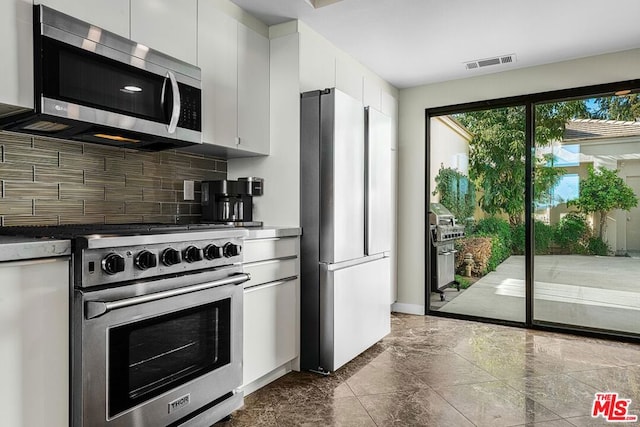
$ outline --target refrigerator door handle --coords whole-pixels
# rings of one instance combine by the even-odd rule
[[[376,261],[385,257],[384,253],[377,254],[364,257],[351,260],[345,261],[338,263],[327,264],[327,271],[335,271],[367,263],[371,262]]]

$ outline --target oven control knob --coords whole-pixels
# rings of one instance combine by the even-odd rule
[[[184,250],[183,255],[184,260],[190,263],[198,261],[201,261],[203,258],[203,250],[195,246],[189,246]]]
[[[167,248],[162,252],[161,256],[161,260],[164,265],[169,266],[175,265],[181,263],[181,257],[180,252],[175,249],[171,248]]]
[[[141,270],[145,270],[157,266],[157,256],[153,253],[147,250],[143,250],[136,255],[134,259],[134,263],[137,268]]]
[[[209,244],[211,245],[207,245],[204,249],[204,255],[208,260],[219,259],[217,258],[222,258],[223,254],[223,252],[222,247],[220,247],[214,244]]]
[[[241,246],[229,242],[224,245],[223,250],[225,258],[226,257],[231,257],[238,256],[241,252]]]
[[[109,253],[102,261],[102,268],[105,273],[112,275],[125,270],[125,259],[121,255],[114,253]]]

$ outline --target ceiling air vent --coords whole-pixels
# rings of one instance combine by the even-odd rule
[[[497,65],[508,64],[516,62],[516,54],[510,54],[508,55],[503,55],[491,58],[482,59],[466,62],[464,63],[467,70],[472,70],[485,67]]]

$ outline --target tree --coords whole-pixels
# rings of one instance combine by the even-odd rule
[[[596,99],[597,109],[593,114],[593,118],[608,120],[635,121],[638,118],[640,118],[640,98],[638,94],[630,94],[626,96],[600,97]]]
[[[602,240],[606,226],[606,219],[609,212],[614,209],[619,209],[628,210],[638,205],[638,199],[631,188],[617,175],[618,170],[612,170],[601,167],[595,168],[591,165],[588,166],[588,177],[580,182],[579,195],[578,199],[568,203],[568,205],[574,205],[582,212],[586,214],[595,213],[599,213],[598,237]]]
[[[469,145],[470,177],[482,192],[479,202],[480,207],[490,215],[505,214],[509,217],[509,222],[514,226],[522,223],[525,206],[525,128],[526,122],[524,105],[463,113],[455,116],[473,135]],[[586,116],[586,107],[583,101],[570,101],[537,105],[535,111],[536,118],[535,138],[537,147],[548,146],[552,141],[561,139],[564,132],[565,124],[569,118]],[[534,179],[534,200],[541,200],[564,172],[563,169],[553,167],[552,154],[537,155],[534,161],[535,172]]]

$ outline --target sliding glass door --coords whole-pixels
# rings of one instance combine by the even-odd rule
[[[533,322],[628,333],[640,334],[640,288],[638,279],[640,271],[640,210],[637,205],[640,192],[640,121],[635,120],[640,113],[637,96],[611,95],[567,101],[542,103],[535,105],[536,130],[548,128],[544,121],[558,122],[560,133],[541,139],[536,132],[536,156],[545,160],[536,164],[535,174],[548,176],[549,180],[535,186],[534,193],[539,195],[534,204],[535,255],[534,259]]]
[[[576,330],[640,337],[640,230],[640,80],[427,110],[427,239],[425,251],[427,255],[426,303],[428,313]]]
[[[431,270],[430,309],[445,313],[516,322],[525,322],[525,246],[524,241],[525,195],[525,108],[521,105],[457,113],[431,118],[430,173],[432,191],[430,195],[430,256]],[[456,226],[464,226],[464,238],[458,233],[448,233],[446,212],[450,212]],[[443,277],[442,270],[455,269],[455,276]]]

